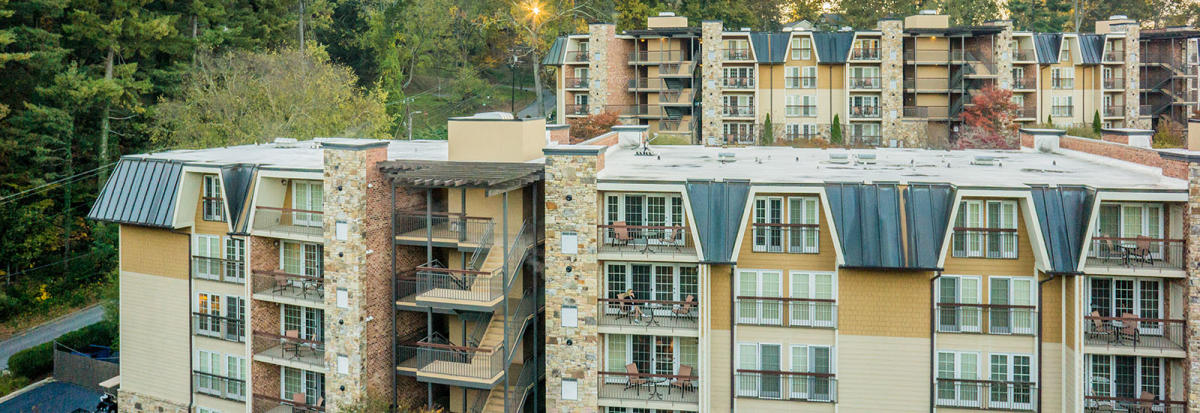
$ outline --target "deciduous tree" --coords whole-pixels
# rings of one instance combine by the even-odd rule
[[[1016,146],[1018,125],[1014,121],[1016,111],[1020,108],[1012,99],[1012,91],[1005,89],[1000,89],[988,86],[972,99],[973,105],[964,109],[961,115],[966,130],[960,135],[956,143],[957,147],[962,149],[971,148],[991,149],[1012,148]]]

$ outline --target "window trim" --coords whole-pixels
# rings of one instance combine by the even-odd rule
[[[225,222],[223,189],[220,176],[216,174],[204,174],[202,177],[201,198],[202,220],[214,222]]]

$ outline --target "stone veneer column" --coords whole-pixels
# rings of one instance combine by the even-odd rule
[[[545,284],[546,412],[576,412],[593,413],[598,411],[598,374],[601,347],[597,327],[597,298],[601,291],[600,274],[597,259],[598,198],[596,176],[603,167],[604,146],[573,146],[544,149],[545,159]],[[577,380],[577,400],[563,400],[561,396],[563,380]],[[574,233],[578,241],[576,254],[565,254],[562,248],[563,234]],[[573,307],[577,310],[577,327],[563,327],[562,322],[563,307]]]
[[[881,110],[882,116],[881,133],[883,141],[887,142],[894,139],[901,135],[903,124],[900,120],[903,116],[903,21],[898,19],[882,19],[877,23],[882,33],[880,49],[882,59],[880,72],[882,82],[881,101]]]
[[[609,104],[608,100],[609,94],[613,92],[609,90],[609,59],[618,59],[618,56],[609,56],[609,43],[615,41],[615,25],[606,23],[589,24],[589,51],[590,51],[588,76],[590,82],[588,92],[589,97],[588,106],[589,113],[598,114],[604,111],[605,106]]]
[[[1013,83],[1012,69],[1013,63],[1012,49],[1013,33],[1013,25],[1011,20],[995,21],[995,25],[1003,27],[1002,31],[994,37],[996,40],[995,51],[995,55],[997,82],[997,87],[1001,89],[1012,89]]]
[[[1143,120],[1140,114],[1140,44],[1139,40],[1140,30],[1138,24],[1125,24],[1126,34],[1124,40],[1125,55],[1124,66],[1125,87],[1124,92],[1124,99],[1125,103],[1124,118],[1125,127],[1148,129],[1151,125],[1149,119]]]
[[[362,402],[368,395],[390,401],[394,397],[391,378],[394,371],[391,343],[393,312],[390,292],[389,229],[390,195],[377,163],[386,160],[387,141],[364,140],[360,143],[327,143],[323,144],[324,168],[324,212],[323,216],[324,240],[325,362],[327,369],[325,380],[326,411],[341,411]],[[338,303],[339,290],[347,297],[344,303]]]
[[[1188,162],[1188,201],[1186,213],[1186,265],[1185,270],[1188,278],[1185,284],[1184,315],[1186,322],[1185,336],[1187,359],[1185,365],[1185,387],[1188,413],[1200,412],[1200,338],[1200,302],[1200,263],[1200,163]]]
[[[721,21],[707,20],[701,22],[701,50],[699,61],[701,68],[701,141],[706,145],[720,145],[725,143],[722,134],[721,104],[722,105],[721,83],[723,59],[722,44],[723,23]]]

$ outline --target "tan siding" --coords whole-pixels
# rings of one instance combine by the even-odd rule
[[[712,307],[708,314],[711,314],[711,328],[714,330],[723,330],[727,331],[731,330],[731,319],[732,315],[731,300],[733,290],[730,273],[730,266],[724,265],[715,265],[710,267],[710,275],[709,279],[711,295],[707,301],[701,301]]]
[[[751,398],[737,398],[737,412],[791,412],[814,413],[831,413],[835,412],[835,404],[831,403],[794,401],[772,400],[767,400]]]
[[[1060,277],[1044,284],[1041,291],[1042,295],[1042,302],[1043,338],[1043,342],[1062,343],[1063,339],[1063,313],[1062,309],[1063,291],[1063,283],[1066,278]]]
[[[730,346],[730,333],[727,329],[723,331],[715,331],[708,336],[709,346],[710,371],[701,378],[709,382],[709,411],[716,412],[723,412],[732,411],[730,400],[732,393],[731,381],[733,376],[731,371],[732,355],[733,351]]]
[[[931,274],[923,272],[886,272],[851,270],[842,269],[838,275],[838,314],[839,332],[844,342],[846,335],[923,338],[928,343],[931,306],[930,296]]]
[[[947,251],[944,269],[944,274],[963,275],[995,275],[1018,276],[1034,276],[1035,260],[1030,241],[1030,235],[1027,231],[1023,216],[1024,205],[1018,202],[1017,218],[1017,231],[1018,236],[1017,259],[977,258],[970,258],[954,257],[952,251]]]
[[[229,227],[226,221],[209,221],[203,219],[203,188],[196,197],[196,204],[194,220],[194,233],[200,234],[223,235],[229,232]],[[230,212],[225,210],[223,215],[227,218]]]
[[[1051,282],[1058,282],[1062,284],[1062,296],[1061,300],[1065,303],[1065,311],[1062,317],[1058,317],[1055,321],[1061,320],[1058,328],[1052,323],[1044,323],[1048,330],[1052,329],[1056,331],[1062,330],[1065,347],[1073,349],[1077,348],[1075,340],[1076,330],[1078,323],[1082,321],[1082,317],[1079,317],[1076,306],[1076,278],[1068,279],[1065,278]]]
[[[189,237],[185,234],[177,234],[165,229],[159,229],[127,225],[120,225],[120,270],[186,280],[189,276]]]
[[[904,413],[928,411],[930,382],[929,338],[912,338],[841,335],[837,352],[839,412],[889,412]],[[927,333],[928,326],[923,331]]]
[[[753,252],[753,215],[743,230],[742,241],[738,257],[738,268],[783,270],[785,274],[790,270],[831,271],[836,270],[836,254],[829,227],[823,207],[818,205],[819,214],[818,221],[820,225],[819,234],[819,254],[774,253],[758,252]],[[785,211],[787,207],[786,200],[787,195],[781,194],[758,194],[762,196],[780,196],[785,197]]]
[[[189,399],[190,387],[190,364],[189,345],[190,329],[188,289],[186,278],[168,277],[143,274],[123,269],[120,274],[120,302],[121,322],[120,329],[122,358],[120,368],[122,380],[122,390],[146,395],[186,405]],[[139,249],[126,249],[123,245],[122,254],[137,253]],[[123,233],[122,242],[126,239]]]

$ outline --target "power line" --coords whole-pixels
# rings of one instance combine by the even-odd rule
[[[93,251],[73,257],[60,260],[56,262],[46,264],[36,267],[12,273],[5,275],[6,280],[10,279],[15,276],[18,276],[37,271],[50,267],[64,264],[65,263],[90,256],[99,253],[99,250],[93,250]]]
[[[28,189],[6,197],[0,197],[0,205],[28,196],[48,190],[59,186],[63,184],[73,183],[83,179],[89,178],[97,174],[103,169],[110,167],[117,163],[111,163],[96,168],[69,176],[41,185],[37,187]]]

